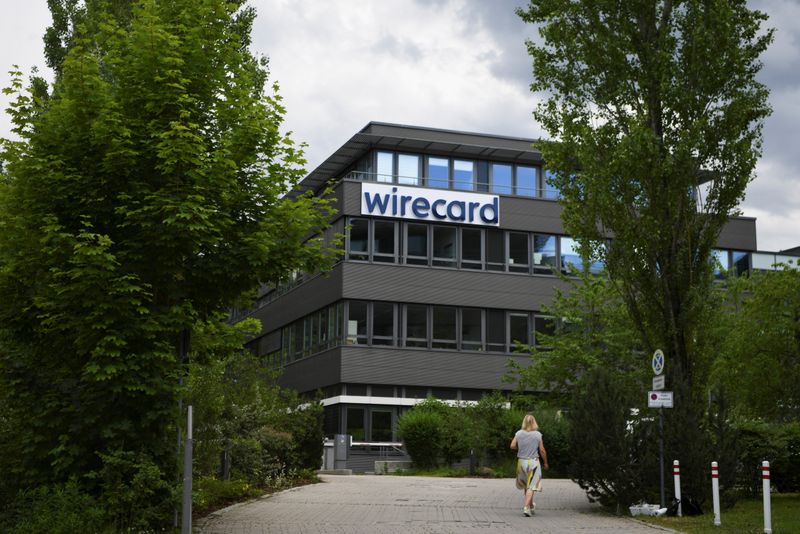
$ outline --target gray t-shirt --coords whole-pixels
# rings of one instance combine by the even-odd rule
[[[539,446],[542,440],[542,434],[538,431],[530,431],[518,430],[515,435],[518,449],[517,458],[534,458],[538,457],[539,451],[538,452]]]

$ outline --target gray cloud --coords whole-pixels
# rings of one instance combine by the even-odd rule
[[[519,20],[513,9],[528,3],[524,0],[404,0],[364,2],[349,0],[250,0],[260,13],[254,25],[253,50],[269,55],[272,77],[279,81],[287,110],[285,129],[294,131],[295,140],[308,142],[309,168],[317,165],[370,120],[538,138],[543,133],[530,114],[538,98],[529,92],[533,67],[524,45],[526,39],[539,40],[536,28]],[[800,4],[794,0],[754,0],[750,3],[771,15],[767,24],[776,28],[775,42],[765,55],[760,79],[772,89],[770,100],[775,110],[764,126],[764,153],[742,208],[745,215],[758,217],[759,246],[774,250],[800,245],[800,160],[797,156],[797,126],[800,122]],[[41,37],[50,20],[45,1],[13,3],[0,21],[0,86],[9,84],[5,73],[15,62],[28,72],[33,65],[44,66]],[[9,132],[8,118],[0,118],[0,137]],[[5,108],[8,100],[0,94],[0,105]]]

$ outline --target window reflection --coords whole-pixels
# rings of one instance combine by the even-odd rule
[[[453,160],[453,188],[459,190],[473,191],[475,187],[474,165],[472,161],[460,160]]]
[[[377,173],[376,180],[379,182],[386,182],[390,183],[393,182],[393,153],[389,152],[377,152]]]
[[[456,263],[456,227],[433,226],[433,265],[438,266],[455,267]]]
[[[513,169],[511,165],[503,164],[492,164],[491,169],[491,179],[492,193],[499,194],[512,194]]]
[[[398,157],[398,183],[406,185],[422,185],[419,174],[420,161],[420,157],[415,155],[399,154]]]
[[[537,175],[535,167],[517,166],[516,183],[516,194],[520,196],[525,196],[532,197],[536,196],[537,183]]]
[[[540,274],[552,274],[557,267],[556,239],[556,235],[534,234],[533,239],[534,243],[533,250],[533,258],[534,272]]]
[[[449,188],[449,160],[445,158],[428,157],[428,186],[436,188]]]

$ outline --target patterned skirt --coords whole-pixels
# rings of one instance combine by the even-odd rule
[[[517,489],[524,490],[542,491],[541,482],[541,469],[538,457],[533,459],[519,458],[517,463],[516,478],[516,485]]]

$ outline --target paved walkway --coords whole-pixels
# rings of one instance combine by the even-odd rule
[[[469,479],[364,475],[360,476],[322,476],[323,483],[296,488],[216,512],[198,523],[199,531],[208,534],[260,534],[264,533],[307,534],[436,534],[468,532],[503,533],[533,532],[538,533],[630,533],[657,534],[663,530],[623,518],[610,517],[599,512],[599,507],[588,502],[583,492],[576,484],[567,480],[545,479],[544,493],[537,494],[536,516],[529,518],[522,516],[522,493],[514,488],[514,481],[510,479]]]

